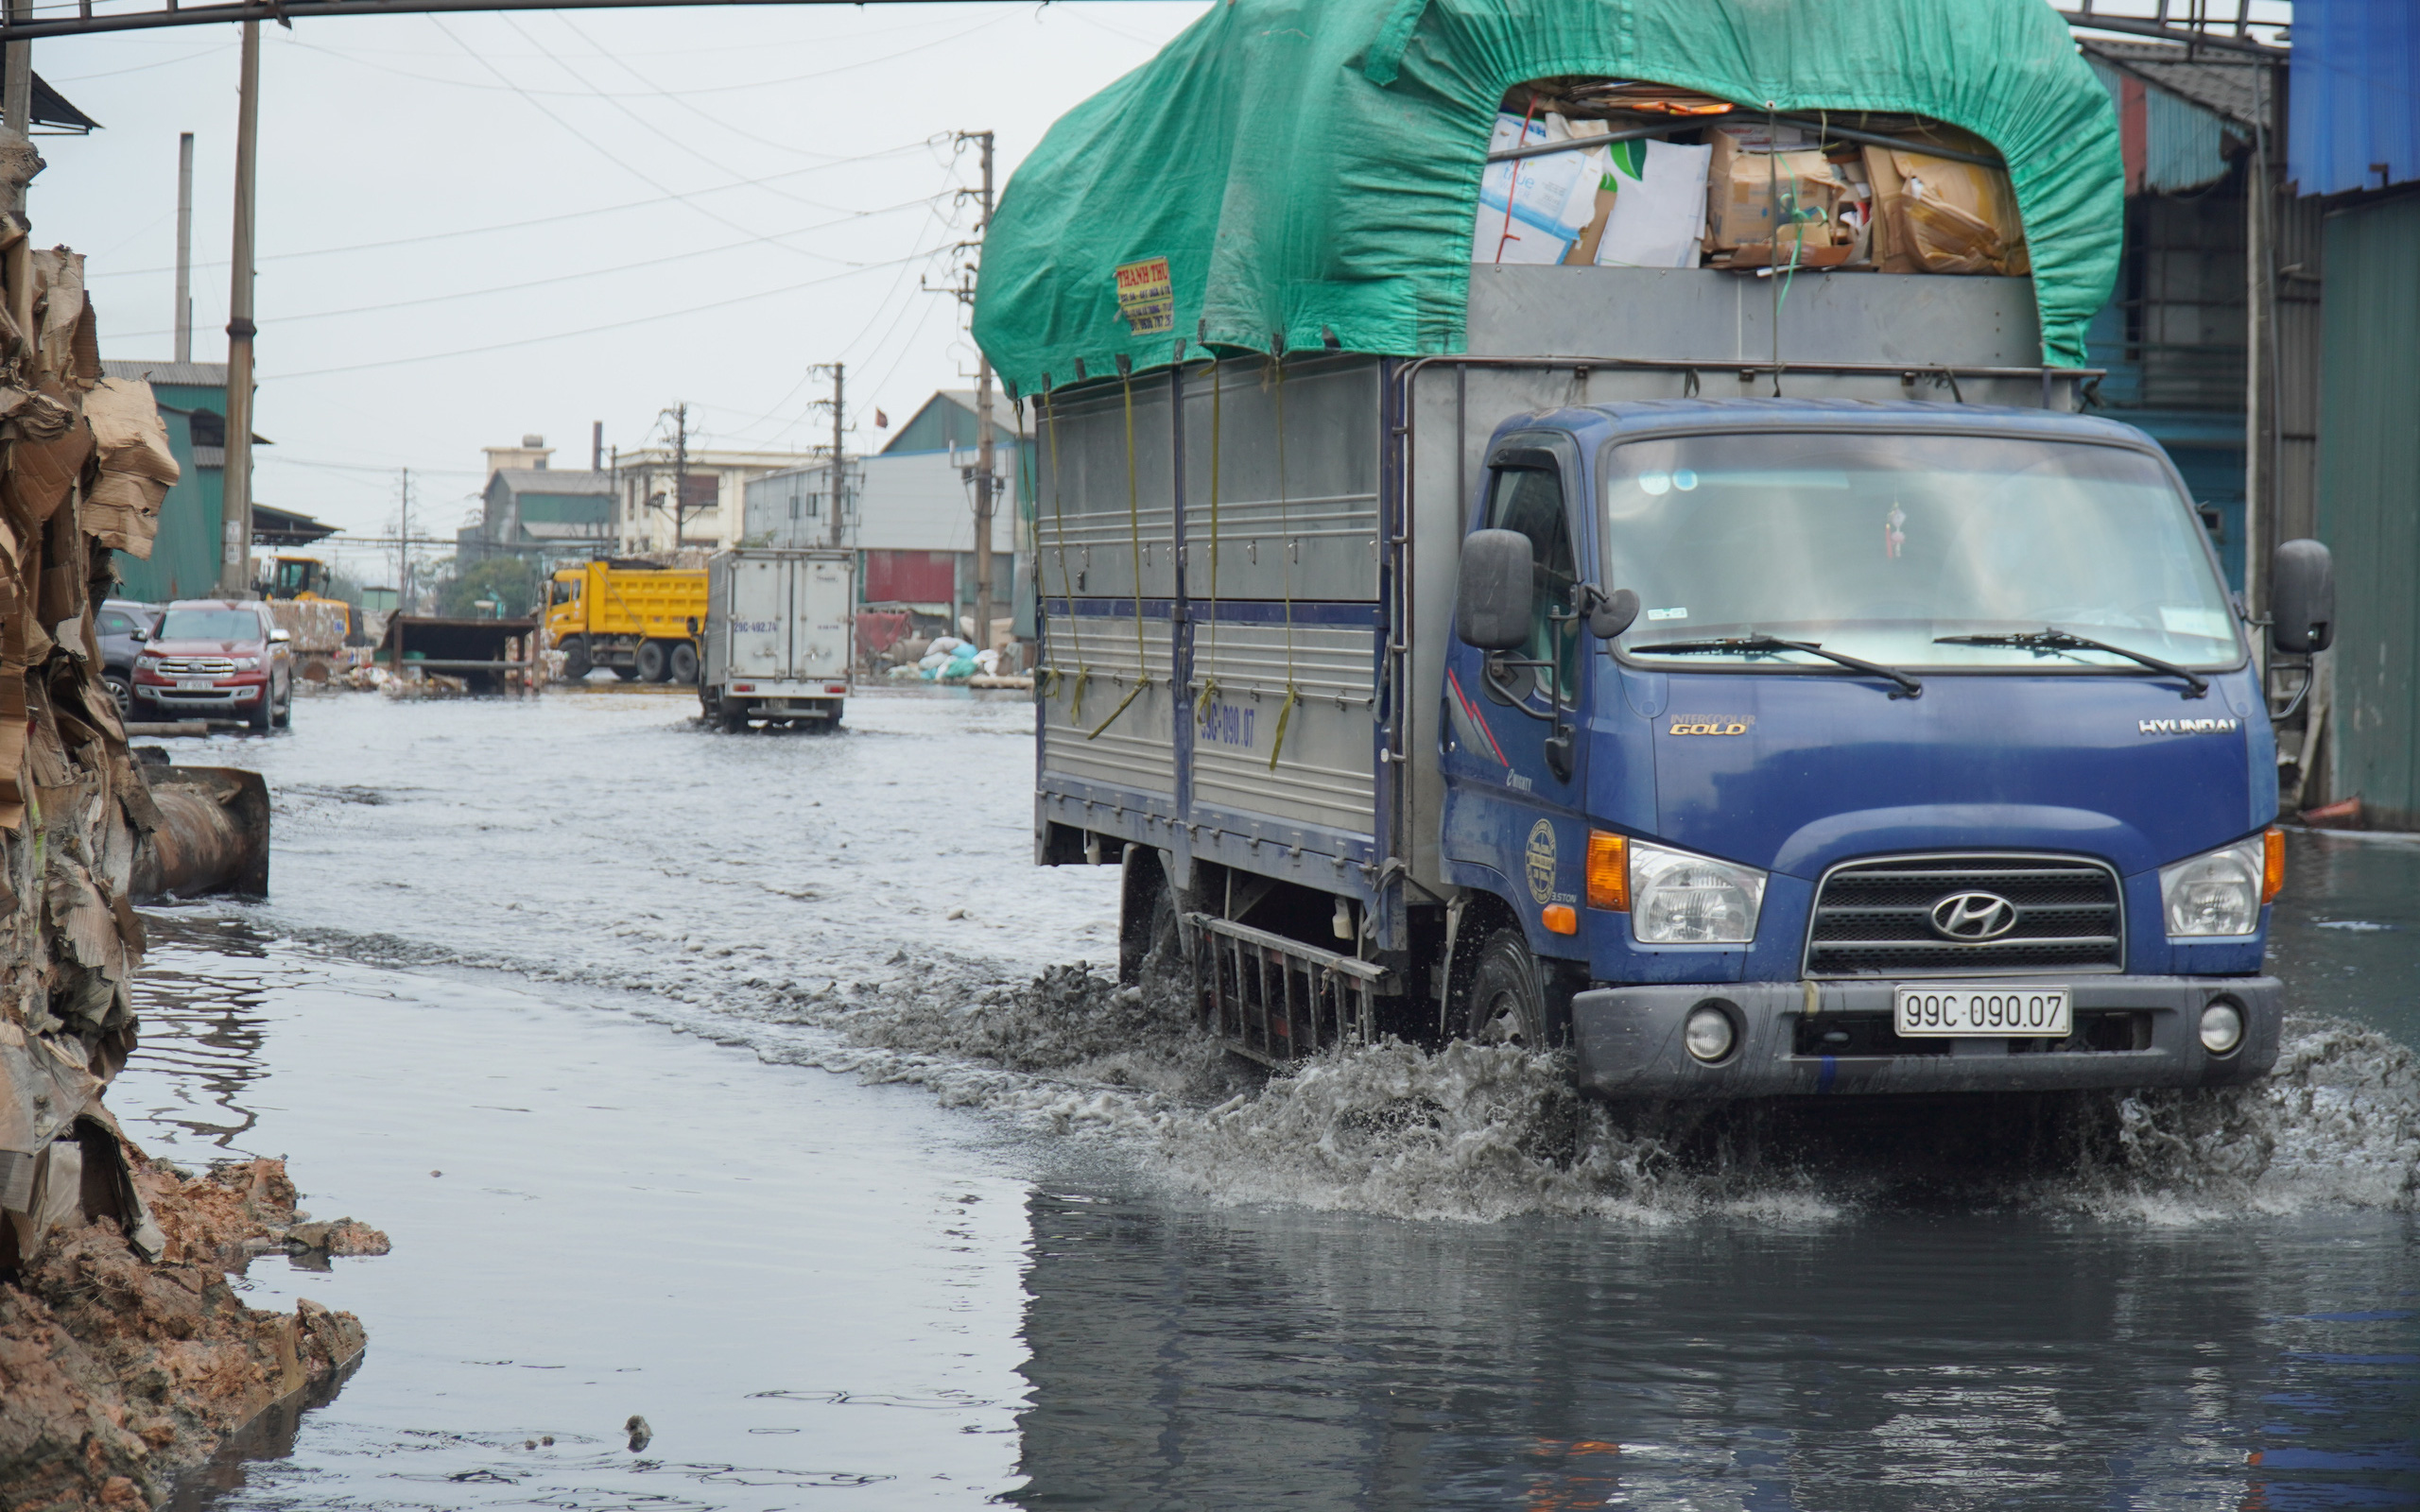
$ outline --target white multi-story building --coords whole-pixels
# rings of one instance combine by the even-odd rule
[[[751,482],[770,473],[799,468],[812,459],[804,453],[691,449],[683,460],[669,447],[651,447],[642,451],[616,455],[613,468],[615,490],[615,531],[619,551],[631,555],[683,551],[712,552],[737,544],[745,533],[744,492]]]

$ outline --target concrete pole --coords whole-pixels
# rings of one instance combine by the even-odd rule
[[[685,402],[676,407],[675,492],[673,503],[675,528],[672,549],[677,553],[685,546],[685,516],[687,508],[687,466],[685,422]]]
[[[844,525],[846,492],[846,473],[843,451],[844,422],[844,364],[835,363],[832,367],[834,387],[832,404],[833,426],[829,495],[831,502],[830,545],[837,548],[844,545]]]
[[[408,560],[410,488],[408,467],[401,470],[401,490],[399,509],[397,593],[395,613],[402,616],[409,613]],[[394,670],[399,676],[402,669],[400,638],[397,643],[397,662]]]
[[[978,354],[977,395],[977,451],[975,512],[976,537],[976,620],[974,641],[978,650],[990,649],[993,615],[994,523],[997,488],[994,461],[994,426],[993,407],[993,371],[987,355]],[[994,132],[970,133],[980,146],[981,183],[979,234],[987,238],[994,196]]]
[[[5,64],[0,66],[0,119],[5,119],[6,129],[20,137],[29,137],[31,89],[30,42],[7,43]],[[8,0],[8,14],[12,21],[28,22],[34,20],[32,0]],[[22,213],[22,206],[11,207]]]
[[[192,362],[191,244],[195,133],[185,132],[180,134],[176,254],[174,328],[175,332],[174,360],[182,365]]]
[[[246,596],[251,590],[249,559],[252,532],[251,445],[253,415],[253,325],[254,198],[259,79],[259,23],[242,22],[230,307],[222,517],[225,534],[221,592],[231,597]]]
[[[26,218],[26,185],[43,164],[30,144],[31,67],[29,41],[6,43],[5,58],[0,58],[0,122],[11,138],[5,200],[0,206],[22,222]],[[7,0],[7,12],[11,21],[29,22],[33,19],[32,0]]]

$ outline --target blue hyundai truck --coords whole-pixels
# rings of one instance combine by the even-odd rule
[[[1314,27],[1292,92],[1263,29],[1278,0],[1239,0],[1056,128],[1010,185],[989,234],[975,331],[1018,398],[1033,510],[1023,567],[1037,648],[1037,861],[1123,867],[1121,970],[1186,993],[1236,1051],[1275,1065],[1390,1035],[1567,1049],[1581,1085],[1614,1098],[1696,1098],[2220,1085],[2261,1077],[2277,1057],[2281,993],[2263,958],[2284,860],[2264,659],[2325,648],[2333,627],[2327,553],[2309,541],[2279,546],[2261,619],[2231,590],[2194,499],[2155,442],[2093,410],[2082,324],[2108,296],[2121,189],[2107,98],[2046,8],[2012,0],[1954,0],[1965,22],[1945,42],[1935,3],[1807,9],[1788,60],[1723,59],[1724,27],[1660,60],[1646,28],[1581,81],[1574,46],[1460,31],[1476,3],[1394,6],[1411,25],[1321,58]],[[1791,126],[1890,153],[1910,183],[1954,162],[2009,176],[1996,262],[1885,263],[1879,222],[1838,214],[1830,262],[1802,270],[1800,232],[1654,267],[1564,258],[1493,263],[1480,175],[1606,141],[1683,139],[1726,111],[1779,151]],[[1995,79],[1985,96],[1839,84],[1837,63],[1888,55],[1896,24]],[[1540,143],[1502,128],[1521,101],[1596,102],[1598,125]],[[1901,255],[1941,207],[1902,187]],[[1772,205],[1788,227],[1820,160]],[[1349,30],[1375,12],[1348,4],[1320,13]]]

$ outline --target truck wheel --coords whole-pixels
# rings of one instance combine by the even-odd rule
[[[1517,1044],[1536,1051],[1547,1048],[1542,997],[1536,965],[1521,934],[1507,928],[1489,936],[1480,946],[1472,970],[1461,1026],[1464,1037],[1485,1044]]]
[[[274,727],[280,729],[287,729],[291,728],[293,690],[289,680],[285,698],[273,708],[271,719]]]
[[[696,683],[698,676],[698,659],[694,644],[685,641],[672,643],[668,665],[670,680],[684,685]]]
[[[565,660],[563,676],[566,681],[579,681],[585,679],[593,668],[585,637],[574,637],[564,644]]]
[[[617,679],[623,682],[637,680],[640,675],[639,669],[635,666],[616,665],[612,668]]]
[[[114,671],[105,672],[102,682],[115,702],[122,720],[131,716],[131,685],[130,678],[127,674]]]
[[[272,727],[270,689],[264,687],[263,697],[247,712],[246,721],[252,732],[267,733]]]
[[[651,684],[666,682],[668,672],[668,662],[664,643],[654,640],[641,642],[635,653],[635,672],[640,679]]]

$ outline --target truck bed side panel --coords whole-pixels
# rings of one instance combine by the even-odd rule
[[[1282,393],[1265,358],[1229,358],[1217,366],[1217,404],[1211,391],[1212,369],[1199,367],[1187,375],[1185,434],[1185,578],[1189,598],[1373,603],[1379,595],[1377,362],[1367,357],[1295,357],[1286,363]],[[1277,418],[1282,406],[1285,421],[1284,445],[1279,445]],[[1211,464],[1215,437],[1218,465],[1215,498]]]
[[[1042,700],[1043,787],[1112,805],[1126,801],[1170,818],[1176,813],[1175,732],[1182,696],[1172,690],[1169,605],[1146,601],[1139,645],[1132,600],[1078,599],[1046,604],[1046,664],[1056,669],[1055,685]],[[1122,833],[1103,814],[1100,830]],[[1138,671],[1150,681],[1137,692]]]
[[[1215,691],[1193,731],[1192,795],[1197,820],[1233,830],[1262,816],[1349,834],[1368,846],[1376,811],[1373,712],[1376,693],[1375,607],[1363,605],[1299,606],[1289,630],[1282,605],[1226,603],[1216,620],[1201,617],[1192,627],[1196,678],[1215,679]],[[1289,685],[1297,696],[1291,710],[1286,706]]]

